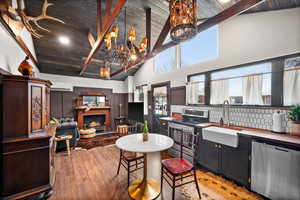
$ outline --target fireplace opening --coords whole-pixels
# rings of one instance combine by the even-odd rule
[[[84,128],[86,129],[91,128],[95,128],[96,130],[96,132],[100,132],[105,131],[105,114],[101,114],[103,115],[92,115],[84,116],[84,121],[83,119],[84,124]]]

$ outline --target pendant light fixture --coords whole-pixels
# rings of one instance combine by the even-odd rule
[[[99,73],[100,77],[106,79],[110,79],[110,67],[107,66],[107,64],[106,62],[104,67],[100,67],[100,69]]]
[[[197,9],[196,0],[170,0],[169,6],[170,14],[170,27],[171,25],[170,35],[171,39],[176,42],[180,42],[193,38],[197,33]]]

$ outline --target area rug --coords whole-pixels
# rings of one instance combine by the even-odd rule
[[[202,198],[201,200],[263,200],[263,198],[249,191],[245,188],[237,185],[232,182],[208,172],[197,170],[197,176],[200,187]],[[191,186],[191,184],[190,184],[183,186],[182,193],[182,194],[186,199],[191,200],[197,200],[199,199],[198,194],[195,188],[196,187]]]

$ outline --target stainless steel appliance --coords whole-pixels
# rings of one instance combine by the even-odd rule
[[[190,109],[186,109],[182,115],[183,116],[183,120],[179,122],[169,122],[168,125],[168,136],[172,138],[174,140],[174,144],[172,148],[169,149],[169,153],[173,156],[176,157],[180,157],[181,133],[183,134],[183,157],[192,163],[194,162],[194,157],[195,147],[197,140],[197,136],[195,133],[194,126],[197,124],[203,123],[207,123],[209,121],[208,116],[208,111],[206,110]]]
[[[300,152],[292,149],[280,147],[275,145],[254,141],[252,143],[252,155],[251,178],[251,190],[263,195],[273,200],[300,200]]]

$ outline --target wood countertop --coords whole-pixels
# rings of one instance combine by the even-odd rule
[[[272,131],[268,130],[252,128],[235,126],[229,126],[225,125],[221,128],[227,128],[237,130],[239,131],[238,135],[249,136],[256,139],[261,139],[272,142],[276,142],[280,143],[297,147],[300,147],[300,136],[298,136],[286,134],[273,133]],[[195,124],[196,129],[197,128],[204,128],[212,126],[222,127],[220,125],[219,123],[208,122],[210,123]],[[177,119],[170,117],[164,117],[166,118],[162,118],[162,120],[178,123],[184,123],[181,119]]]

